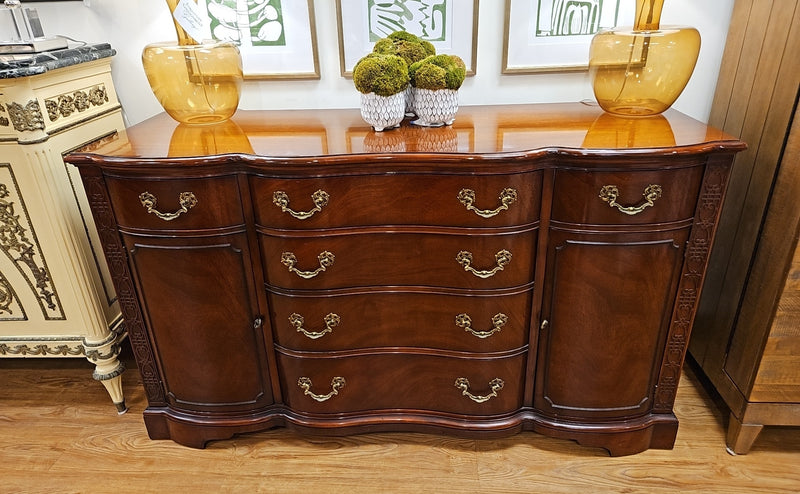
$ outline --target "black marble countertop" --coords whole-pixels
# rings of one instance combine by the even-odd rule
[[[48,71],[113,56],[117,52],[107,43],[100,43],[34,54],[29,58],[22,58],[14,60],[4,60],[0,56],[0,79],[8,79],[31,76],[44,73]]]

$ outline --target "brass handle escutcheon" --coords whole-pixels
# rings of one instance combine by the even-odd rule
[[[309,396],[316,401],[323,402],[338,394],[339,390],[346,385],[345,378],[336,376],[332,379],[331,383],[332,391],[325,395],[318,395],[310,391],[313,384],[310,378],[306,377],[300,377],[298,380],[298,385],[304,392],[304,394]]]
[[[455,380],[455,386],[462,391],[462,395],[466,396],[477,403],[483,403],[494,397],[497,397],[497,392],[504,387],[504,382],[501,378],[496,378],[489,382],[491,393],[487,395],[474,395],[469,392],[470,383],[467,378],[460,377]]]
[[[141,203],[148,213],[154,214],[159,218],[165,221],[170,221],[178,218],[181,214],[186,213],[197,204],[197,200],[195,196],[192,192],[181,192],[179,195],[179,201],[180,209],[173,213],[163,213],[155,209],[157,202],[157,198],[152,194],[146,191],[138,195]]]
[[[479,216],[485,218],[490,218],[497,215],[504,210],[508,210],[510,205],[517,201],[518,197],[517,191],[513,188],[506,188],[501,191],[499,198],[501,205],[494,209],[490,210],[489,209],[483,210],[477,208],[473,205],[476,199],[476,192],[471,189],[465,188],[460,190],[457,197],[460,202],[465,206],[467,210],[472,211]]]
[[[493,329],[486,331],[476,331],[471,326],[472,321],[469,315],[465,313],[456,315],[455,324],[475,336],[482,339],[486,338],[496,333],[501,331],[502,327],[508,322],[508,316],[502,313],[495,314],[492,318]]]
[[[507,250],[503,249],[495,254],[496,265],[497,266],[490,270],[477,270],[471,266],[473,259],[472,253],[468,251],[460,251],[456,258],[457,262],[463,266],[464,270],[472,273],[479,278],[489,278],[498,272],[503,270],[505,266],[511,262],[512,254]]]
[[[289,317],[289,323],[296,328],[296,331],[301,333],[311,339],[317,339],[333,331],[333,328],[339,325],[341,320],[340,316],[334,313],[330,313],[325,316],[324,320],[326,327],[324,330],[317,332],[308,331],[302,327],[304,323],[304,318],[300,315],[296,313],[292,313]]]
[[[318,258],[320,266],[312,271],[303,271],[296,268],[297,259],[294,253],[290,252],[283,252],[281,256],[281,263],[288,267],[289,271],[295,273],[302,278],[307,279],[313,278],[334,264],[335,256],[330,252],[324,251],[318,255]]]
[[[654,206],[654,202],[662,196],[662,186],[655,184],[651,184],[646,187],[643,193],[645,201],[637,206],[622,206],[616,202],[619,192],[618,187],[614,185],[606,185],[601,188],[599,197],[604,201],[608,203],[610,207],[615,207],[621,212],[628,215],[635,215],[640,213],[648,207]]]
[[[312,200],[315,207],[307,212],[298,212],[289,208],[289,198],[287,193],[283,191],[277,191],[273,193],[273,202],[276,206],[280,207],[282,212],[288,213],[295,218],[302,220],[308,219],[316,213],[321,211],[323,207],[328,204],[330,196],[325,190],[318,190],[312,194]]]

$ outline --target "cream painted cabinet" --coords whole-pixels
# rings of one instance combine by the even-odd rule
[[[103,383],[120,413],[126,410],[119,378],[124,368],[118,359],[120,344],[126,335],[117,300],[88,205],[77,171],[64,163],[62,156],[80,146],[110,139],[124,127],[120,105],[112,82],[110,68],[114,50],[106,43],[38,55],[32,63],[0,62],[0,357],[84,357],[97,366],[93,377]]]

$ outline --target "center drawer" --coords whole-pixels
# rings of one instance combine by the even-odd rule
[[[279,236],[263,233],[259,236],[267,285],[288,289],[323,289],[380,286],[432,286],[461,288],[488,289],[521,286],[533,281],[537,229],[512,233],[457,234],[388,232],[384,233],[355,233],[318,236],[294,235]]]
[[[429,175],[413,174],[371,175],[355,177],[327,177],[315,179],[284,179],[257,177],[250,179],[255,205],[256,223],[265,227],[284,229],[311,229],[379,225],[432,225],[470,227],[496,227],[528,224],[538,221],[540,212],[542,171],[518,174],[477,176],[473,175]]]
[[[284,399],[291,409],[302,413],[333,414],[374,410],[403,409],[486,416],[513,412],[522,406],[523,399],[525,358],[526,351],[515,356],[484,358],[405,354],[379,354],[330,358],[296,357],[278,353],[278,367],[282,382]]]
[[[529,319],[531,315],[532,288],[513,293],[485,295],[455,295],[440,293],[422,293],[385,291],[355,294],[327,294],[321,296],[269,293],[269,301],[273,319],[274,340],[279,346],[298,351],[333,351],[385,347],[417,347],[469,352],[493,352],[514,350],[527,344]]]

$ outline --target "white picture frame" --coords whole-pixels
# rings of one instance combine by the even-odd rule
[[[623,0],[506,0],[502,74],[549,72],[584,71],[588,69],[589,51],[592,38],[598,31],[633,22],[635,2]]]
[[[209,39],[234,41],[238,46],[242,57],[244,77],[248,79],[319,79],[320,75],[313,0],[209,0],[199,0],[197,4],[201,14],[205,16]]]
[[[336,0],[341,76],[352,77],[352,70],[357,61],[371,52],[375,41],[396,30],[406,30],[431,42],[436,48],[438,53],[445,53],[459,56],[465,61],[468,76],[475,75],[476,69],[478,14],[479,0],[419,0],[415,2],[401,2],[401,0]],[[409,3],[420,9],[409,18],[401,15],[400,8],[409,8]]]

